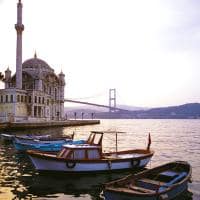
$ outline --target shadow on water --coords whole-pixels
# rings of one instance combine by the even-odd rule
[[[43,197],[51,195],[61,194],[62,193],[66,195],[71,195],[75,197],[78,197],[84,194],[88,194],[95,199],[100,199],[99,195],[103,188],[102,189],[102,184],[120,177],[123,175],[115,174],[109,174],[87,175],[66,176],[68,175],[58,176],[53,176],[52,178],[51,174],[46,174],[44,175],[39,175],[36,177],[34,177],[34,182],[29,188],[29,192],[34,195],[39,197]]]

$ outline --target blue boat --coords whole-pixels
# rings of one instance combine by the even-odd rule
[[[15,145],[16,150],[21,151],[33,150],[46,151],[46,152],[53,151],[59,151],[61,150],[63,145],[66,144],[84,144],[85,142],[85,140],[73,140],[68,137],[45,138],[39,138],[35,139],[33,138],[29,138],[18,136],[16,136],[13,141],[14,147]]]
[[[174,162],[168,163],[139,173],[134,175],[130,175],[121,179],[105,184],[104,195],[106,200],[120,200],[124,199],[129,200],[169,200],[173,199],[178,196],[182,193],[187,190],[188,186],[188,182],[190,181],[192,170],[190,164],[184,161],[176,161]]]

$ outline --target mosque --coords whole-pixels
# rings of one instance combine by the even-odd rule
[[[29,59],[22,63],[22,34],[24,30],[24,26],[22,22],[22,5],[21,0],[17,4],[17,24],[15,24],[15,28],[17,33],[16,58],[16,72],[13,76],[12,73],[8,68],[5,72],[4,80],[5,88],[0,90],[0,122],[15,122],[26,121],[30,122],[53,121],[58,121],[64,119],[64,97],[65,79],[65,75],[61,72],[60,74],[56,75],[54,71],[46,62],[41,59],[37,58],[36,52],[33,58]]]

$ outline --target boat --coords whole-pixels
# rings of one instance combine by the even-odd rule
[[[128,199],[135,200],[169,200],[173,199],[179,195],[183,192],[187,190],[188,186],[188,181],[189,183],[191,177],[192,171],[191,167],[189,163],[185,161],[174,161],[154,168],[143,171],[134,175],[129,175],[123,178],[105,184],[104,192],[103,193],[106,200],[124,200],[122,199],[130,200]]]
[[[68,136],[69,135],[65,136],[60,136],[44,135],[29,134],[25,135],[15,135],[14,139],[15,141],[20,143],[23,142],[32,144],[33,143],[37,143],[38,141],[42,142],[46,142],[46,141],[54,143],[54,141],[60,141],[72,139],[74,138],[74,132],[72,135]]]
[[[1,135],[1,139],[4,141],[8,142],[12,142],[14,139],[16,137],[28,140],[32,140],[37,139],[48,138],[52,136],[48,135],[41,135],[33,134],[35,135],[31,134],[16,136],[15,134],[11,134],[3,133]]]
[[[15,147],[16,150],[21,151],[34,150],[38,150],[48,152],[50,151],[55,152],[60,151],[63,145],[66,144],[72,144],[76,145],[79,144],[83,144],[86,142],[83,140],[73,140],[73,136],[71,139],[69,136],[57,137],[34,137],[36,136],[29,138],[31,137],[21,136],[15,136],[13,143]]]
[[[22,138],[28,140],[40,139],[44,138],[48,138],[51,136],[49,135],[41,135],[33,134],[35,135],[31,134],[17,136],[15,134],[11,134],[3,133],[1,135],[1,139],[6,142],[12,142],[14,139],[16,137]]]
[[[116,146],[116,150],[112,152],[103,153],[102,148],[102,142],[103,136],[105,132],[99,131],[92,131],[85,144],[75,145],[63,145],[62,150],[56,154],[52,153],[48,153],[31,150],[27,151],[28,154],[33,164],[37,170],[41,172],[44,171],[49,171],[53,172],[54,171],[72,173],[104,172],[108,171],[119,170],[130,170],[145,167],[150,160],[154,153],[154,151],[149,148],[141,149],[134,149],[123,151],[118,151]]]
[[[15,135],[3,133],[1,135],[1,139],[5,142],[12,142],[12,141],[15,136]]]

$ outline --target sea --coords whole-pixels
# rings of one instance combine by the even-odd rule
[[[200,200],[200,119],[194,119],[134,119],[127,120],[117,119],[110,119],[108,120],[101,120],[101,123],[97,125],[74,127],[65,127],[35,130],[27,129],[11,133],[19,135],[22,134],[41,134],[64,135],[71,135],[74,131],[75,135],[75,139],[86,139],[91,131],[118,131],[123,132],[118,134],[117,146],[118,150],[123,150],[137,148],[146,148],[148,141],[148,134],[151,133],[151,148],[156,152],[147,168],[151,168],[171,161],[182,160],[189,162],[192,167],[192,183],[189,183],[189,189],[175,199],[177,200]],[[1,141],[0,144],[0,200],[16,200],[21,199],[54,200],[104,200],[102,191],[104,183],[114,180],[135,172],[131,171],[122,172],[79,175],[53,174],[51,173],[45,174],[41,174],[36,171],[27,155],[16,151],[12,144]],[[115,150],[116,146],[115,134],[111,133],[105,133],[103,140],[103,151],[110,151]]]

